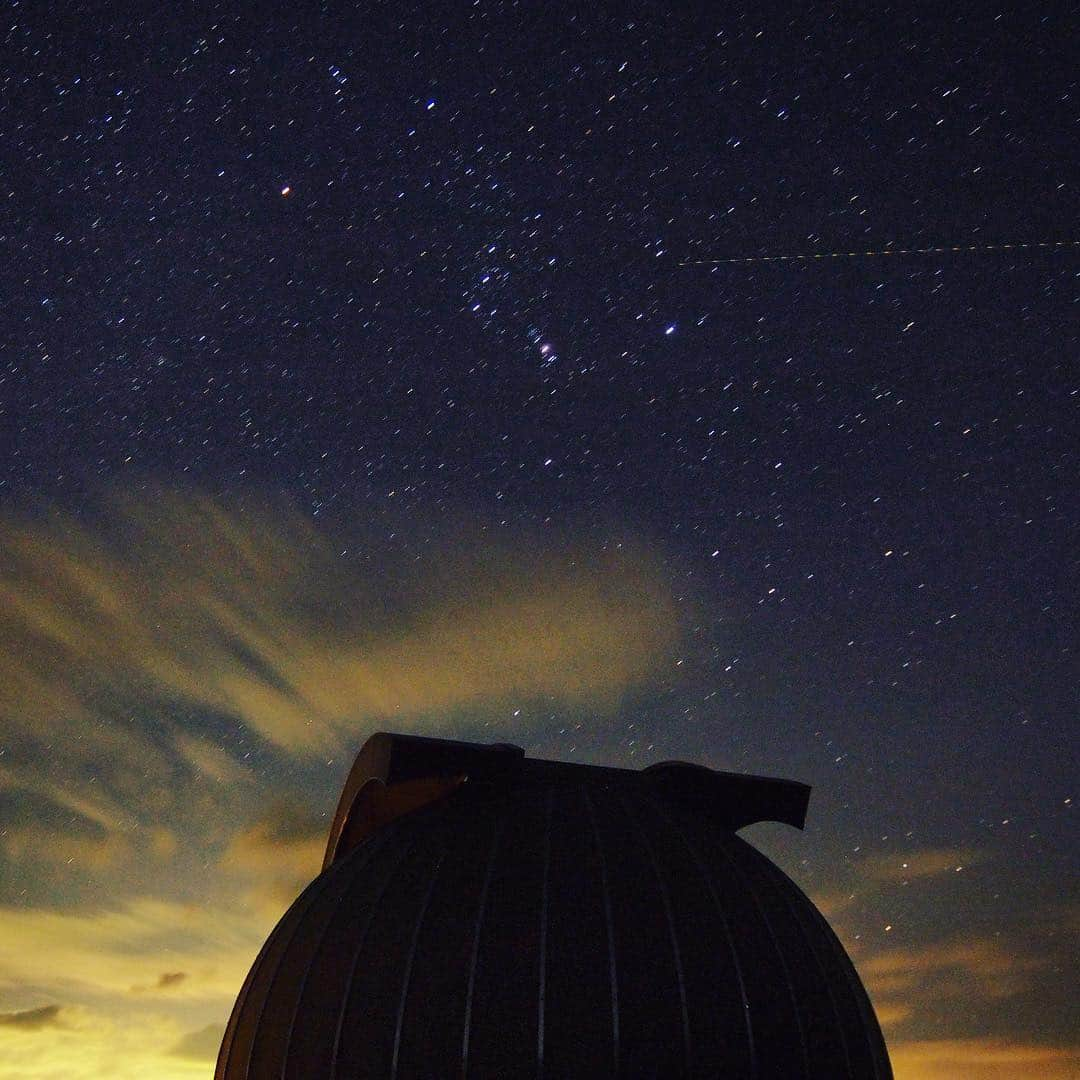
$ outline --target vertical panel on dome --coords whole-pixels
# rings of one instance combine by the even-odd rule
[[[281,1075],[288,1080],[306,1080],[313,1076],[331,1076],[337,1052],[340,1022],[357,961],[369,936],[374,913],[391,886],[401,865],[414,855],[413,840],[388,833],[372,841],[343,860],[340,872],[350,885],[338,897],[320,935],[313,941],[309,964],[296,998],[296,1008],[290,1024],[287,1052]]]
[[[417,938],[416,954],[403,1005],[397,1072],[399,1077],[418,1077],[430,1072],[433,1062],[454,1062],[460,1060],[466,1016],[466,1002],[478,905],[489,860],[497,840],[499,824],[481,802],[465,800],[448,813],[447,852]]]
[[[810,900],[781,870],[763,856],[758,861],[761,873],[774,879],[779,891],[788,898],[793,914],[802,932],[805,949],[813,955],[829,990],[839,1037],[843,1040],[851,1077],[887,1080],[892,1076],[879,1026],[864,989],[852,964],[832,929]]]
[[[338,907],[341,896],[349,890],[352,880],[348,875],[337,873],[332,876],[302,919],[278,931],[284,946],[274,974],[274,990],[263,1003],[258,1020],[260,1030],[267,1033],[252,1046],[249,1073],[251,1077],[279,1076],[282,1072],[301,990],[310,969],[317,944]],[[299,1038],[304,1039],[308,1033],[302,1028],[294,1034]]]
[[[620,1075],[677,1076],[685,1074],[685,1056],[678,974],[667,927],[657,914],[663,911],[663,897],[648,854],[632,822],[627,820],[626,806],[619,790],[623,784],[604,784],[591,789],[597,825],[606,860],[618,972],[618,999],[620,1042]]]
[[[506,795],[506,801],[496,811],[506,822],[490,881],[478,942],[468,1042],[467,1076],[481,1078],[522,1075],[536,1059],[544,853],[535,838],[543,832],[546,819],[546,792],[541,788],[527,788]]]
[[[699,850],[709,871],[712,886],[735,931],[732,935],[744,979],[759,1075],[765,1077],[783,1077],[787,1080],[803,1080],[809,1076],[800,1016],[787,962],[770,924],[768,911],[763,906],[752,881],[747,878],[740,865],[742,848],[749,847],[731,833],[716,832],[704,823],[686,829],[687,840]]]
[[[413,818],[401,829],[418,837],[412,856],[404,860],[393,876],[393,902],[376,902],[372,909],[369,927],[360,949],[355,952],[347,999],[343,1004],[335,1062],[338,1076],[355,1078],[391,1076],[400,999],[408,972],[416,926],[423,915],[433,877],[440,873],[446,846],[440,829],[425,828],[423,819]]]
[[[578,786],[561,788],[553,805],[548,898],[549,931],[547,936],[544,1063],[544,1076],[556,1078],[574,1075],[575,1069],[597,1076],[609,1074],[613,1064],[613,1028],[611,1010],[610,973],[600,851],[589,823],[589,812],[583,788]]]
[[[685,836],[680,818],[687,816],[653,799],[643,805],[639,827],[648,838],[672,898],[675,928],[680,949],[693,1048],[693,1065],[696,1075],[755,1076],[755,1055],[745,996],[745,984],[726,911],[711,886],[705,866]]]
[[[295,934],[303,928],[310,909],[319,902],[325,882],[317,878],[294,901],[266,942],[250,972],[227,1027],[216,1072],[217,1077],[246,1077],[250,1075],[250,1063],[253,1053],[267,1038],[261,1022],[268,1001],[275,997],[282,984],[277,982],[277,974],[283,957]]]
[[[798,1003],[800,1024],[807,1059],[819,1073],[842,1080],[850,1075],[850,1063],[832,987],[795,913],[795,902],[802,898],[790,881],[769,863],[771,873],[765,871],[766,859],[755,849],[737,838],[740,852],[739,866],[757,894],[776,940],[784,956],[795,999]]]
[[[847,999],[852,1009],[842,1013],[854,1064],[853,1072],[857,1076],[873,1077],[877,1080],[892,1080],[893,1074],[885,1041],[872,1004],[853,964],[830,925],[814,906],[809,904],[808,919],[817,923],[819,930],[817,939],[828,953],[830,968],[836,975],[839,1000]]]

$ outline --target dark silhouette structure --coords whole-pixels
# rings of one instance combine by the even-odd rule
[[[292,905],[265,944],[240,993],[221,1046],[216,1078],[343,1078],[690,1077],[840,1080],[891,1077],[887,1054],[870,1002],[842,946],[812,902],[776,867],[735,832],[760,819],[803,825],[810,789],[795,782],[722,773],[685,763],[658,764],[640,772],[527,759],[520,749],[378,733],[365,743],[350,774],[332,826],[323,871]]]

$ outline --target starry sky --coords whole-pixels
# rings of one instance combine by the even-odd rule
[[[816,899],[848,947],[875,1002],[900,1078],[1072,1078],[1080,1073],[1074,963],[1079,917],[1075,831],[1078,523],[1078,223],[1074,145],[1080,97],[1064,8],[805,5],[663,5],[417,4],[274,5],[254,19],[239,6],[6,5],[0,109],[0,1077],[208,1077],[230,1006],[264,936],[318,865],[340,787],[359,744],[376,729],[518,743],[534,755],[635,767],[670,758],[799,779],[815,786],[805,833],[761,824],[746,833]]]

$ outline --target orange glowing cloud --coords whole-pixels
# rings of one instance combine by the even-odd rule
[[[1076,1048],[1047,1046],[992,1038],[917,1040],[897,1043],[889,1048],[896,1080],[1074,1080],[1080,1073],[1080,1052]]]
[[[860,875],[866,880],[887,883],[903,883],[917,879],[933,877],[943,874],[958,873],[982,861],[982,853],[966,848],[926,848],[895,855],[876,855],[864,860],[859,867]]]
[[[1007,949],[996,940],[985,938],[931,945],[919,948],[895,948],[873,953],[860,961],[860,971],[872,994],[886,998],[899,993],[926,1004],[956,997],[990,1000],[1004,998],[1026,989],[1031,972],[1042,966],[1038,960]]]

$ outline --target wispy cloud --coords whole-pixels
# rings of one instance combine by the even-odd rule
[[[0,849],[12,861],[23,864],[24,873],[28,865],[42,860],[97,873],[103,873],[131,857],[133,846],[124,834],[109,831],[99,826],[77,832],[33,824],[24,827],[10,826],[0,830]]]
[[[982,861],[983,853],[967,848],[920,848],[905,853],[875,855],[865,859],[859,865],[858,871],[863,880],[886,883],[906,883],[910,881],[963,871]]]
[[[220,863],[222,872],[231,874],[243,882],[243,894],[247,903],[271,916],[279,912],[295,898],[320,870],[326,846],[329,820],[311,813],[296,803],[278,800],[248,827],[237,832],[224,850]]]
[[[210,1024],[185,1034],[168,1051],[170,1055],[202,1061],[212,1062],[216,1059],[224,1033],[224,1024]]]
[[[184,1027],[162,1012],[143,1012],[135,1016],[95,1007],[65,1007],[60,1014],[62,1021],[37,1029],[0,1025],[0,1079],[5,1080],[124,1080],[143,1080],[148,1076],[160,1080],[206,1080],[212,1070],[212,1060],[205,1053],[189,1054],[179,1053],[185,1044]]]
[[[181,971],[173,971],[160,974],[155,984],[149,986],[137,985],[131,988],[133,993],[155,993],[170,990],[178,986],[188,978],[188,973]]]
[[[973,938],[910,948],[901,947],[869,952],[859,958],[858,967],[884,1026],[891,1028],[902,1024],[906,1032],[911,1022],[928,1021],[961,1002],[974,1015],[991,1014],[1003,1000],[1022,993],[1030,988],[1033,978],[1045,965],[1044,961],[1011,948],[992,938]]]
[[[219,907],[189,905],[146,898],[117,903],[111,910],[69,912],[8,907],[0,908],[0,988],[27,986],[42,988],[59,998],[91,1000],[128,995],[133,986],[157,986],[166,962],[188,974],[172,988],[183,998],[222,1005],[233,998],[255,952],[272,924],[249,911],[223,904]]]
[[[27,1031],[34,1031],[55,1025],[59,1022],[60,1006],[55,1004],[9,1013],[0,1013],[0,1026],[16,1028]]]
[[[37,750],[75,730],[86,734],[83,745],[71,741],[67,754],[93,756],[107,740],[120,752],[132,732],[122,719],[131,702],[174,700],[233,717],[278,746],[300,753],[331,749],[378,719],[429,716],[463,707],[489,707],[510,699],[544,697],[602,706],[650,674],[677,633],[674,603],[656,563],[627,547],[603,557],[541,544],[515,550],[487,541],[444,540],[444,570],[373,560],[366,550],[352,550],[288,505],[231,505],[193,494],[158,492],[144,500],[115,500],[90,526],[56,511],[0,525],[0,716]],[[189,739],[180,748],[197,767],[225,777],[231,764]],[[143,745],[143,757],[160,750]]]
[[[679,634],[676,604],[659,560],[628,542],[603,551],[571,539],[496,541],[480,526],[437,530],[420,526],[394,554],[363,528],[326,529],[288,504],[254,496],[226,501],[190,493],[158,491],[113,499],[77,518],[52,509],[0,520],[0,794],[19,811],[0,835],[12,903],[0,906],[0,1003],[10,1003],[0,1026],[0,1062],[18,1060],[22,1077],[204,1076],[237,991],[271,925],[320,866],[328,822],[298,802],[261,803],[266,762],[298,770],[346,760],[365,735],[381,726],[434,729],[464,712],[489,718],[534,701],[603,713],[662,668]]]

